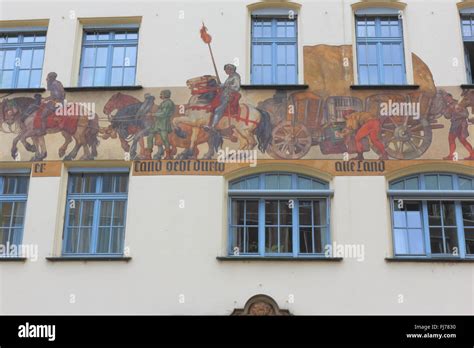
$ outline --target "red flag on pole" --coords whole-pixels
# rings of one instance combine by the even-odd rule
[[[211,34],[210,36],[207,32],[207,26],[206,28],[203,22],[202,28],[200,30],[200,34],[202,39],[204,43],[209,44],[211,43],[212,39]]]

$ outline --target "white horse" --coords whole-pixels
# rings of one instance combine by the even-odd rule
[[[236,117],[225,116],[221,118],[216,128],[217,132],[210,132],[209,141],[209,150],[204,157],[206,159],[211,159],[222,144],[223,138],[229,139],[233,141],[239,140],[239,150],[253,150],[258,143],[258,149],[264,153],[272,139],[272,129],[270,119],[270,115],[265,111],[257,108],[251,105],[240,103],[240,115]],[[192,130],[190,146],[181,154],[180,158],[188,158],[192,156],[193,152],[192,150],[195,145],[199,131],[203,127],[208,125],[213,114],[208,107],[208,101],[204,102],[200,99],[200,95],[192,95],[186,108],[184,115],[175,117],[172,121],[173,127],[179,129],[181,123],[190,126]],[[192,86],[193,82],[203,78],[197,78],[186,81],[188,86]]]

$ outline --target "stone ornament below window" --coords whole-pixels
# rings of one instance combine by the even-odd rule
[[[234,309],[231,315],[254,316],[286,316],[291,315],[289,311],[280,309],[278,305],[271,297],[264,295],[255,295],[248,300],[243,309]]]

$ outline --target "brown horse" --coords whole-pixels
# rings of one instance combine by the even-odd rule
[[[2,125],[2,131],[4,122],[10,129],[12,133],[19,133],[13,141],[15,145],[19,140],[23,144],[26,150],[30,152],[36,152],[41,139],[33,135],[31,137],[35,145],[28,143],[22,133],[25,129],[25,120],[29,114],[37,110],[41,101],[41,95],[36,93],[35,98],[27,97],[18,97],[10,99],[4,98],[0,104],[0,122]],[[67,131],[61,131],[61,133],[65,139],[64,143],[58,150],[58,156],[62,158],[66,153],[68,145],[72,142],[73,138]],[[16,145],[12,150],[12,155],[15,159],[17,155]],[[15,130],[11,130],[13,125],[17,126]],[[38,158],[36,155],[32,160]]]
[[[84,153],[81,160],[93,160],[97,155],[97,147],[99,143],[97,136],[99,128],[98,125],[98,118],[96,114],[89,115],[86,110],[85,113],[81,114],[67,116],[57,116],[53,114],[48,116],[48,126],[46,130],[46,134],[60,133],[64,136],[66,140],[59,150],[59,157],[63,157],[66,151],[68,144],[74,139],[76,143],[72,151],[63,158],[66,160],[73,160],[77,155],[80,149],[83,148]],[[19,125],[20,131],[18,135],[13,141],[11,151],[12,158],[17,158],[18,149],[17,147],[18,141],[28,145],[26,139],[31,138],[35,144],[34,148],[30,148],[26,145],[27,150],[35,152],[35,156],[30,160],[35,161],[40,161],[47,157],[47,151],[44,136],[38,128],[38,120],[41,121],[41,114],[45,105],[41,103],[41,98],[32,99],[32,103],[25,109],[21,110],[16,103],[8,103],[3,114],[3,120],[9,127],[15,124]],[[75,110],[83,110],[81,106],[72,108]],[[66,123],[70,127],[63,127]]]
[[[115,138],[118,134],[123,150],[131,153],[131,158],[135,157],[133,143],[139,142],[141,147],[140,157],[144,158],[144,135],[154,120],[153,116],[148,116],[144,119],[140,119],[136,114],[142,103],[137,99],[133,97],[119,92],[115,94],[109,99],[104,107],[103,111],[108,117],[111,123],[109,127],[99,130],[105,140],[110,137]],[[188,126],[184,126],[180,129],[186,134],[185,138],[180,137],[174,131],[167,136],[171,146],[171,156],[176,156],[178,147],[187,149],[191,144],[191,137],[192,129]],[[201,131],[193,149],[193,157],[197,159],[198,153],[197,145],[208,142],[208,135],[206,131]],[[160,159],[163,155],[163,141],[158,133],[155,137],[155,143],[158,147],[158,152],[154,155],[154,159]],[[172,119],[181,115],[180,113],[182,106],[178,106]],[[132,140],[132,151],[129,143]],[[114,115],[111,114],[116,111]]]

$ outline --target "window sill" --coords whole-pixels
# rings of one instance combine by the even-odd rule
[[[460,87],[463,89],[474,89],[474,84],[462,84]]]
[[[131,86],[100,86],[78,87],[65,87],[64,90],[68,92],[75,92],[94,91],[105,91],[126,90],[138,90],[143,89],[143,86],[139,85],[135,85]]]
[[[281,85],[263,85],[251,84],[249,85],[240,85],[241,89],[248,90],[264,90],[262,89],[270,90],[268,89],[277,90],[303,90],[308,88],[308,84],[301,84]]]
[[[123,261],[127,262],[131,260],[131,257],[117,256],[118,257],[112,256],[61,256],[59,257],[46,257],[46,260],[53,262],[63,262],[86,261],[84,262],[91,261]]]
[[[461,259],[461,258],[439,257],[432,258],[422,257],[388,257],[384,259],[388,262],[420,262],[429,263],[433,262],[438,263],[448,262],[457,263],[463,263],[465,262],[470,263],[474,262],[474,258],[467,258]]]
[[[344,260],[340,257],[289,257],[285,256],[281,257],[269,256],[264,257],[258,256],[219,256],[215,258],[219,261],[297,261],[295,262],[302,261],[321,261],[336,262]]]
[[[354,90],[412,90],[419,89],[420,85],[351,85],[350,88]]]
[[[44,88],[0,88],[0,93],[39,93],[44,92],[47,90]]]
[[[27,260],[27,258],[25,257],[15,257],[4,256],[0,257],[0,262],[23,262]]]

